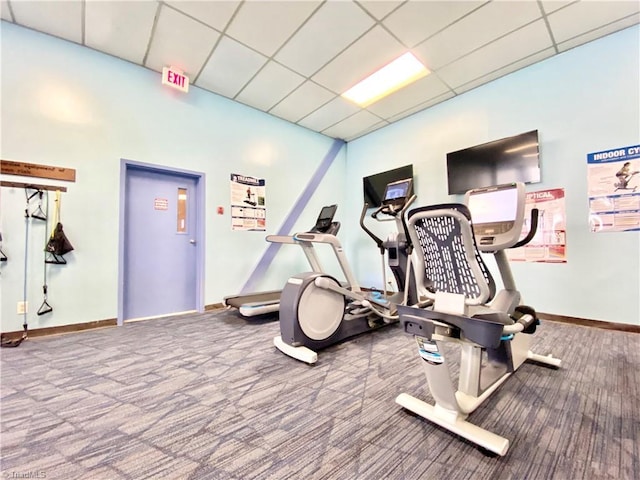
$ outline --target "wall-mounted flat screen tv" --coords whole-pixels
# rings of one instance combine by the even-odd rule
[[[541,181],[541,173],[539,157],[539,151],[538,130],[528,132],[479,145],[453,152],[447,154],[448,194],[462,194],[472,189],[514,182],[536,183]]]
[[[364,201],[369,207],[376,208],[380,206],[384,198],[385,191],[387,184],[406,179],[413,179],[413,166],[410,164],[394,169],[382,172],[372,175],[363,178],[363,183]],[[413,187],[407,196],[413,195]]]

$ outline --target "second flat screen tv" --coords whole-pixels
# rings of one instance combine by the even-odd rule
[[[528,132],[494,141],[453,152],[447,154],[447,166],[448,194],[462,194],[472,189],[515,182],[536,183],[541,181],[539,155],[538,130]]]

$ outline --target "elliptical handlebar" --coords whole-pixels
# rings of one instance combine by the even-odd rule
[[[365,217],[368,209],[369,208],[369,204],[365,202],[362,209],[360,219],[360,225],[363,230],[373,239],[379,249],[380,249],[383,254],[384,252],[383,240],[378,237],[370,230],[366,226],[364,222]]]
[[[537,232],[538,223],[539,209],[533,208],[531,211],[530,224],[530,228],[528,234],[524,238],[520,240],[509,248],[517,248],[525,245],[529,243],[533,239]]]
[[[407,245],[407,250],[409,255],[411,254],[412,248],[411,238],[409,234],[408,226],[406,222],[406,216],[405,214],[410,205],[414,202],[417,197],[414,193],[408,200],[400,211],[399,214],[403,228],[405,236],[405,241]]]
[[[382,205],[375,210],[371,215],[372,218],[378,221],[383,221],[396,220],[399,218],[403,228],[403,232],[405,235],[408,248],[411,249],[412,245],[411,245],[409,233],[405,218],[405,214],[410,205],[414,202],[417,197],[414,193],[407,201],[405,201],[400,209],[395,209],[399,204],[388,204]],[[360,219],[360,226],[374,241],[380,250],[384,252],[383,240],[378,237],[365,225],[364,221],[369,205],[365,202],[362,209]],[[394,218],[384,219],[378,218],[378,214],[384,214]]]

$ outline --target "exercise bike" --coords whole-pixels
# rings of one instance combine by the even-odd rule
[[[629,183],[635,175],[637,175],[640,171],[635,171],[625,175],[617,175],[619,182],[614,184],[615,188],[615,191],[622,190],[630,190],[635,193],[637,186],[629,187]]]
[[[539,321],[533,308],[522,305],[504,249],[525,245],[535,236],[537,225],[537,209],[532,210],[530,228],[526,237],[519,241],[523,226],[525,191],[523,183],[473,190],[465,195],[465,204],[445,204],[413,209],[408,214],[409,236],[414,245],[417,261],[416,270],[425,274],[417,276],[417,290],[435,301],[431,309],[398,306],[401,323],[405,331],[416,338],[419,354],[435,404],[431,405],[406,393],[399,394],[395,402],[410,411],[478,445],[487,453],[505,455],[509,446],[509,440],[466,421],[467,417],[528,359],[557,369],[561,363],[559,359],[532,353],[528,345]],[[444,343],[459,343],[461,350],[458,389],[454,387],[445,356]],[[494,281],[479,252],[493,253],[505,288],[497,293]]]
[[[383,221],[383,217],[395,221],[399,233],[391,234],[384,242],[365,226],[364,221],[369,206],[364,204],[360,218],[360,225],[376,243],[380,250],[383,260],[383,273],[386,252],[389,265],[398,284],[398,292],[388,298],[386,292],[372,291],[363,291],[355,278],[339,241],[336,237],[323,234],[307,233],[295,234],[295,241],[304,244],[324,243],[331,246],[346,279],[346,285],[324,272],[306,272],[291,277],[283,289],[280,302],[280,335],[274,338],[275,347],[287,355],[309,364],[317,362],[317,351],[363,333],[398,322],[396,304],[417,301],[415,285],[409,262],[410,252],[406,238],[405,212],[416,196],[411,195],[412,178],[387,184],[382,205],[371,214],[372,219]],[[386,275],[384,280],[386,289]]]

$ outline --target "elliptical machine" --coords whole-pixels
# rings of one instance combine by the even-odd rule
[[[317,351],[355,336],[398,321],[396,306],[408,300],[416,302],[415,285],[409,259],[411,253],[406,234],[405,211],[415,199],[415,195],[411,195],[412,178],[387,184],[382,205],[370,215],[376,220],[383,221],[383,216],[396,221],[398,233],[390,235],[386,241],[382,241],[365,226],[364,221],[368,208],[365,202],[361,213],[360,225],[376,243],[380,250],[383,260],[383,272],[386,252],[389,259],[389,265],[398,283],[398,292],[389,298],[382,292],[375,291],[367,292],[363,291],[355,278],[337,237],[323,234],[303,233],[294,235],[295,241],[303,243],[322,243],[331,245],[346,279],[346,285],[324,272],[306,272],[291,277],[283,289],[280,302],[280,335],[274,338],[274,346],[287,355],[312,365],[317,361]]]
[[[525,245],[535,236],[538,211],[533,208],[529,233],[519,242],[523,224],[525,191],[522,183],[472,190],[465,195],[465,204],[445,204],[413,209],[408,215],[409,235],[414,245],[417,259],[416,269],[425,273],[417,276],[419,292],[434,300],[433,309],[399,306],[400,320],[406,333],[412,334],[417,341],[419,354],[435,404],[431,405],[405,393],[396,397],[396,403],[418,415],[471,441],[493,454],[505,455],[510,441],[469,422],[465,419],[528,359],[556,368],[560,365],[560,359],[534,354],[529,348],[530,340],[539,321],[533,308],[522,305],[504,249]],[[461,347],[460,368],[458,388],[454,388],[444,352],[444,342],[458,343]],[[495,295],[495,283],[479,252],[493,253],[505,288]]]

